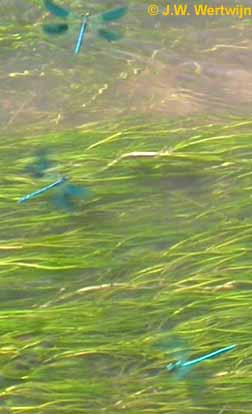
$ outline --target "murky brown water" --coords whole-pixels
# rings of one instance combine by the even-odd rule
[[[245,115],[251,113],[252,95],[252,55],[251,51],[252,21],[232,17],[200,18],[169,18],[148,16],[146,6],[149,2],[136,6],[133,1],[128,15],[123,22],[125,37],[120,43],[111,44],[88,37],[80,56],[74,56],[73,49],[76,33],[59,38],[48,38],[41,33],[41,21],[46,18],[46,13],[35,3],[31,8],[26,2],[1,2],[6,28],[2,40],[2,60],[0,70],[1,95],[0,100],[0,126],[5,132],[22,127],[31,127],[36,130],[52,130],[73,127],[88,122],[132,114],[141,114],[174,117],[197,115]],[[91,2],[89,9],[101,8],[98,2]],[[76,9],[80,6],[78,2],[72,2],[72,8]]]

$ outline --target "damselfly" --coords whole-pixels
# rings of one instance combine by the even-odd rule
[[[65,176],[61,178],[51,184],[48,185],[27,195],[23,196],[18,202],[20,204],[31,200],[49,191],[50,190],[55,188],[63,184],[66,180]]]
[[[60,6],[56,5],[53,1],[49,0],[44,0],[44,4],[47,10],[53,15],[64,20],[60,23],[51,23],[43,24],[43,29],[47,34],[52,35],[59,35],[67,32],[75,21],[81,21],[80,29],[75,46],[74,50],[75,54],[79,54],[84,38],[86,31],[90,29],[96,32],[99,37],[104,39],[108,41],[115,41],[119,40],[122,36],[122,34],[116,31],[112,31],[106,28],[106,24],[112,22],[121,18],[127,13],[128,7],[118,7],[103,13],[92,16],[91,17],[88,13],[84,16],[79,16]]]
[[[191,360],[185,361],[180,360],[174,363],[171,363],[166,366],[166,369],[169,371],[179,370],[182,371],[185,369],[189,368],[206,360],[212,359],[217,357],[236,348],[236,345],[232,345],[225,347],[213,352],[207,354],[197,358]]]
[[[35,178],[40,178],[44,177],[47,172],[55,166],[55,164],[49,157],[48,150],[44,148],[39,150],[39,151],[35,153],[35,158],[33,162],[29,164],[28,165],[25,170],[28,174]]]
[[[66,210],[72,210],[75,205],[77,200],[85,197],[89,194],[89,190],[84,187],[82,187],[71,184],[67,177],[60,177],[55,181],[50,184],[28,194],[22,197],[18,202],[18,204],[22,204],[32,200],[45,194],[45,193],[49,193],[50,199],[56,207]],[[41,151],[40,157],[39,155],[33,164],[29,167],[28,171],[30,171],[34,177],[43,177],[47,175],[46,170],[51,167],[52,161],[49,161],[46,155],[45,151]]]

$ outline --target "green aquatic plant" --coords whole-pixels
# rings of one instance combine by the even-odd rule
[[[3,178],[0,206],[1,210],[0,279],[2,293],[0,307],[1,349],[1,409],[18,413],[99,413],[104,409],[113,414],[123,411],[130,413],[219,413],[225,406],[227,412],[250,413],[251,365],[250,354],[251,246],[251,122],[237,119],[216,126],[202,119],[195,125],[190,118],[177,125],[175,121],[151,122],[134,122],[129,119],[116,123],[95,123],[81,127],[76,131],[23,135],[18,142],[16,136],[6,138],[2,147],[0,168]],[[76,215],[63,213],[60,209],[45,209],[43,203],[35,202],[20,207],[16,203],[21,194],[28,194],[34,186],[34,180],[45,180],[22,174],[34,154],[42,147],[53,153],[53,165],[64,165],[64,174],[81,187],[91,187],[95,195]],[[240,350],[210,363],[201,363],[180,381],[163,367],[179,358],[172,347],[161,350],[153,347],[165,335],[165,342],[174,335],[183,338],[197,356],[205,355],[218,344],[236,343]]]

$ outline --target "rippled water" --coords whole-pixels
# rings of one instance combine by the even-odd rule
[[[0,337],[0,407],[1,413],[44,414],[119,413],[237,414],[251,412],[250,304],[251,300],[251,103],[252,87],[251,20],[232,17],[150,17],[147,11],[148,1],[128,1],[129,13],[120,23],[125,37],[119,42],[111,44],[88,36],[79,56],[72,54],[77,32],[58,38],[51,38],[42,33],[41,24],[47,17],[41,1],[0,0],[0,86],[1,171],[0,198],[1,227],[0,232]],[[27,168],[37,152],[44,151],[55,161],[57,174],[70,176],[72,182],[90,190],[90,198],[83,200],[71,214],[51,207],[49,195],[20,206],[16,202],[24,195],[49,184],[48,177],[30,177]],[[175,351],[176,336],[181,342],[180,351],[186,351],[193,358],[235,343],[238,348],[231,353],[194,369],[182,382],[163,369],[170,361],[179,358]],[[118,5],[114,0],[90,1],[70,0],[65,4],[76,11],[96,13]]]
[[[51,130],[79,125],[96,120],[141,113],[149,116],[158,116],[179,117],[187,115],[234,115],[249,114],[251,109],[251,25],[249,19],[240,20],[232,17],[206,18],[208,17],[172,18],[161,16],[154,17],[148,16],[147,9],[148,2],[130,3],[130,12],[123,22],[125,36],[123,40],[112,45],[100,40],[88,38],[80,56],[73,56],[73,47],[76,33],[60,38],[49,38],[41,33],[41,24],[45,14],[40,2],[29,3],[20,1],[16,2],[1,3],[2,16],[1,63],[1,128],[9,129],[22,125],[33,124],[35,128]],[[71,7],[77,11],[84,7],[96,12],[112,4],[107,2],[102,5],[96,2],[85,5],[73,1]]]

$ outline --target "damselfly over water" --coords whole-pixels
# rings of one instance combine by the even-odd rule
[[[41,178],[51,169],[55,166],[55,164],[49,157],[48,150],[44,148],[39,150],[39,151],[35,153],[34,161],[27,166],[25,170],[27,174],[32,176],[34,178]]]
[[[23,196],[18,202],[20,204],[31,200],[49,191],[50,190],[55,188],[63,184],[66,180],[65,176],[61,178],[51,184],[48,185],[27,195]]]
[[[79,54],[84,38],[85,34],[88,30],[95,31],[98,36],[108,41],[114,41],[119,40],[122,36],[122,34],[116,31],[112,31],[106,28],[107,24],[123,17],[127,13],[128,7],[118,7],[103,13],[91,16],[88,13],[84,16],[77,15],[62,7],[57,5],[52,0],[44,0],[44,4],[47,10],[53,15],[64,20],[60,23],[55,22],[51,23],[43,24],[43,30],[50,35],[59,35],[68,32],[75,22],[81,22],[81,24],[74,50],[75,54]]]
[[[185,361],[180,360],[174,363],[171,363],[166,366],[167,371],[180,371],[182,374],[184,370],[184,372],[189,368],[193,367],[193,366],[202,362],[206,360],[212,359],[217,357],[236,348],[236,345],[232,345],[225,347],[213,352],[207,354],[197,358],[191,360]]]
[[[68,210],[72,210],[74,207],[77,201],[87,196],[90,192],[84,187],[82,187],[71,184],[67,177],[59,177],[58,179],[47,185],[43,187],[24,196],[18,200],[18,204],[22,204],[30,201],[34,199],[42,196],[48,193],[50,199],[56,207],[61,209]],[[48,176],[51,180],[51,175],[46,173],[47,169],[51,168],[52,163],[47,157],[45,152],[43,149],[38,156],[38,154],[33,164],[29,166],[26,170],[31,173],[33,177],[39,178]]]

